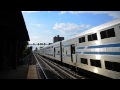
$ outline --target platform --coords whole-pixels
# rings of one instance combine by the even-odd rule
[[[26,79],[27,78],[29,65],[22,65],[18,66],[16,70],[10,69],[12,70],[5,70],[1,72],[0,73],[0,79]]]
[[[35,65],[29,65],[28,73],[27,78],[28,79],[38,79],[38,77],[36,67]]]

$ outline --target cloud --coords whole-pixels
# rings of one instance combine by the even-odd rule
[[[49,34],[53,33],[49,30],[44,30],[46,31],[42,31]]]
[[[34,44],[41,43],[51,43],[51,42],[53,39],[53,37],[48,37],[50,38],[45,37],[43,40],[43,37],[35,35],[34,35],[30,37],[30,39],[29,43],[31,44],[36,43]]]
[[[22,11],[22,13],[36,13],[41,11]]]
[[[72,23],[56,23],[53,28],[54,29],[60,31],[62,34],[67,35],[74,35],[81,31],[82,30],[88,29],[93,27],[90,25],[81,24],[79,25]]]
[[[40,28],[45,26],[42,24],[36,24],[30,23],[31,26],[34,26]]]
[[[68,13],[77,14],[88,13],[92,13],[93,15],[98,14],[106,14],[114,18],[120,18],[120,11],[60,11],[59,15],[60,14],[63,14]]]
[[[30,39],[29,43],[31,44],[36,43],[43,43],[44,41],[45,40],[41,39],[41,37],[36,35],[35,36],[31,36]]]

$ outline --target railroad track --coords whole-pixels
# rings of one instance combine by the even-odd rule
[[[34,56],[37,62],[38,71],[40,71],[37,73],[41,74],[40,77],[42,77],[44,79],[87,79],[83,76],[78,75],[74,72],[73,72],[66,68],[59,65],[60,64],[56,64],[56,63],[51,61],[51,60],[44,58],[41,56],[37,54],[34,54]]]
[[[38,69],[39,73],[38,71],[40,77],[42,78],[40,79],[64,79],[58,74],[60,73],[58,73],[53,69],[55,68],[53,68],[44,61],[39,57],[36,55],[34,55],[38,63],[37,62]]]

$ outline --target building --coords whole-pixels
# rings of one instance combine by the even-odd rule
[[[59,37],[59,36],[58,34],[56,38],[56,35],[53,39],[53,43],[64,40],[64,37]]]

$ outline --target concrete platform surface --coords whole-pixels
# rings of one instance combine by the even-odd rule
[[[35,65],[29,65],[28,73],[27,78],[28,79],[38,79],[38,77],[36,67]]]

